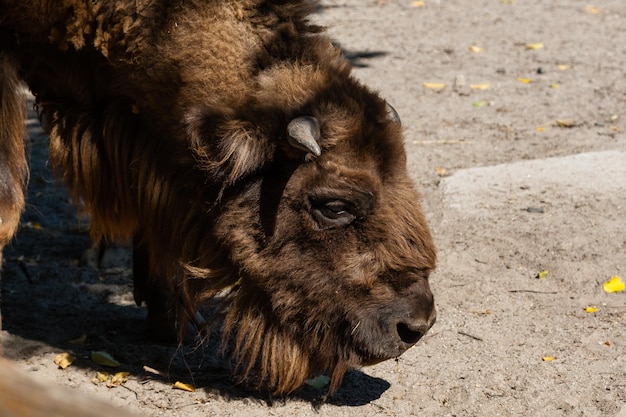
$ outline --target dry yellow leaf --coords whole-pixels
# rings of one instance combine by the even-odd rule
[[[559,127],[566,128],[572,128],[576,126],[576,122],[572,120],[571,120],[560,119],[555,121],[555,125]]]
[[[613,276],[612,278],[603,284],[603,288],[605,292],[609,293],[622,292],[625,290],[626,286],[619,276]]]
[[[442,89],[446,87],[446,84],[444,83],[432,83],[424,82],[423,85],[425,88],[434,89]]]
[[[600,11],[601,10],[597,7],[590,5],[585,5],[583,8],[583,9],[586,13],[593,14],[598,14]]]
[[[70,354],[66,352],[59,354],[55,356],[54,363],[61,369],[65,369],[71,365],[76,358]]]
[[[563,71],[571,69],[571,65],[565,64],[560,64],[557,66],[559,70]]]
[[[107,382],[109,378],[109,374],[106,372],[97,372],[95,377],[91,380],[94,384],[103,383]]]
[[[441,177],[444,177],[449,175],[449,174],[447,169],[443,167],[436,167],[435,170],[437,174]]]
[[[189,384],[183,383],[179,381],[175,382],[175,383],[173,387],[176,389],[178,389],[190,392],[195,392],[195,387]]]
[[[483,52],[483,48],[477,45],[473,45],[468,48],[471,52],[477,53],[481,53]]]
[[[539,126],[534,129],[538,132],[543,132],[545,131],[545,127]]]
[[[414,1],[411,3],[411,7],[423,7],[425,4],[425,2],[423,1]]]
[[[531,79],[527,78],[521,78],[521,77],[517,79],[518,82],[528,84],[532,82]]]
[[[106,385],[109,387],[116,387],[121,385],[128,381],[129,377],[129,372],[118,372],[112,376],[111,381]]]
[[[114,367],[119,367],[121,364],[116,360],[108,353],[103,351],[95,351],[91,353],[91,360],[96,363],[103,366]]]
[[[474,90],[485,90],[490,88],[490,84],[489,83],[486,83],[482,84],[470,84],[470,88]]]
[[[556,84],[551,84],[548,86],[552,89],[558,89],[560,86],[560,84],[558,84],[554,83]]]
[[[546,362],[550,362],[555,360],[558,358],[551,356],[543,356],[542,359],[542,361]]]
[[[494,313],[492,311],[487,309],[488,310],[478,311],[470,311],[470,313],[483,316],[484,315],[490,315]]]
[[[549,273],[549,271],[548,270],[544,270],[540,272],[539,272],[536,277],[538,279],[543,279],[547,277]]]
[[[544,47],[544,43],[542,42],[538,42],[540,43],[530,43],[526,44],[526,49],[531,50],[536,50],[543,49]]]
[[[585,312],[590,313],[594,313],[599,311],[599,309],[597,307],[593,306],[589,306],[585,308]]]

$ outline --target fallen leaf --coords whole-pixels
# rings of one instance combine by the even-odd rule
[[[173,388],[190,392],[195,392],[195,387],[189,384],[183,383],[179,381],[178,381],[174,384]]]
[[[444,83],[430,83],[424,82],[423,85],[425,88],[434,89],[442,89],[446,87],[446,84]]]
[[[544,47],[544,43],[542,42],[538,42],[540,43],[530,43],[526,44],[526,49],[531,50],[536,50],[543,49]]]
[[[54,363],[61,369],[65,369],[71,365],[74,361],[77,358],[66,352],[58,354],[55,358]]]
[[[540,272],[536,275],[537,280],[538,279],[543,279],[547,277],[549,273],[549,271],[548,270],[544,270]]]
[[[566,128],[572,128],[576,126],[576,122],[572,120],[559,119],[561,120],[555,120],[555,125],[559,127]]]
[[[91,354],[91,360],[98,364],[103,366],[114,367],[119,367],[121,364],[116,360],[108,353],[103,351],[92,351]]]
[[[599,309],[597,307],[593,306],[589,306],[584,309],[586,313],[594,313],[599,311]]]
[[[521,77],[517,79],[518,82],[526,84],[530,84],[532,82],[531,79],[527,78],[521,78]]]
[[[411,7],[423,7],[425,4],[425,2],[423,1],[414,1],[411,3]]]
[[[555,83],[556,84],[551,84],[548,86],[552,89],[557,89],[561,86],[560,85]]]
[[[486,83],[482,84],[470,84],[469,87],[474,90],[485,90],[490,88],[490,84],[489,83]]]
[[[330,382],[330,378],[325,375],[321,375],[314,378],[305,380],[304,383],[316,389],[321,389],[328,385]]]
[[[551,356],[543,356],[542,359],[542,361],[546,362],[550,362],[555,360],[558,358]]]
[[[487,103],[484,101],[477,101],[472,103],[473,107],[477,107],[477,108],[485,106]]]
[[[610,293],[621,292],[625,290],[626,286],[619,276],[613,276],[611,279],[603,284],[603,288],[605,292]]]
[[[443,167],[436,167],[435,170],[437,174],[441,177],[444,177],[449,175],[449,174],[447,169]]]
[[[95,384],[101,383],[105,383],[107,382],[109,378],[109,374],[106,372],[97,372],[92,381]]]
[[[112,376],[111,380],[107,385],[109,388],[114,387],[120,386],[121,385],[128,381],[129,377],[129,372],[118,372]]]
[[[488,310],[480,311],[471,311],[469,312],[478,315],[484,316],[485,315],[490,315],[494,313],[492,311],[487,309]]]
[[[468,48],[471,52],[477,53],[481,53],[483,52],[483,48],[479,46],[475,45],[473,45]]]
[[[545,127],[539,126],[534,129],[538,132],[543,132],[545,131]]]
[[[583,7],[583,11],[590,14],[598,14],[600,11],[601,10],[597,7],[590,5],[586,5]]]
[[[610,341],[606,341],[602,343],[607,346],[611,346],[611,342]]]
[[[563,71],[571,69],[571,65],[565,64],[559,64],[557,66],[559,70]]]

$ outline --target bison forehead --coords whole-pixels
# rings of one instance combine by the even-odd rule
[[[383,181],[393,181],[392,177],[400,177],[407,176],[403,133],[400,125],[389,118],[386,102],[376,94],[359,91],[360,87],[355,87],[354,97],[347,97],[335,98],[336,101],[321,102],[312,111],[313,115],[320,121],[321,129],[320,143],[323,149],[327,149],[320,161],[329,160],[340,166],[364,168],[373,175],[380,176]]]

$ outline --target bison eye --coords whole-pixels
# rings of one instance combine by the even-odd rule
[[[340,200],[311,200],[311,213],[321,229],[326,229],[345,226],[351,223],[357,218],[355,206],[352,203]]]

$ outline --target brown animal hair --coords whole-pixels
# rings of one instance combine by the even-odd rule
[[[65,1],[27,0],[1,0],[7,14],[0,17],[1,70],[10,75],[12,92],[18,75],[32,89],[43,126],[50,132],[50,160],[92,217],[91,233],[95,240],[111,239],[134,240],[135,301],[147,303],[151,314],[173,316],[184,323],[192,320],[199,306],[210,299],[218,305],[223,321],[223,347],[232,347],[234,366],[244,382],[280,393],[292,392],[314,373],[330,372],[332,393],[348,369],[395,357],[415,343],[434,321],[433,299],[426,278],[435,265],[435,249],[407,172],[400,125],[389,115],[386,102],[351,77],[349,64],[320,29],[306,20],[315,3],[306,0],[236,1],[175,0]],[[286,126],[303,115],[319,123],[321,156],[317,157],[289,145]],[[13,146],[12,152],[0,148],[0,156],[23,152],[17,130],[0,136],[0,146]],[[24,180],[22,162],[11,164],[11,193],[18,193]],[[21,211],[22,200],[10,204]],[[17,120],[17,110],[6,117]]]
[[[9,241],[16,231],[19,223],[19,217],[24,207],[24,189],[28,175],[24,141],[26,132],[24,123],[26,106],[23,91],[16,69],[14,59],[0,51],[0,269],[2,264],[2,247]]]

